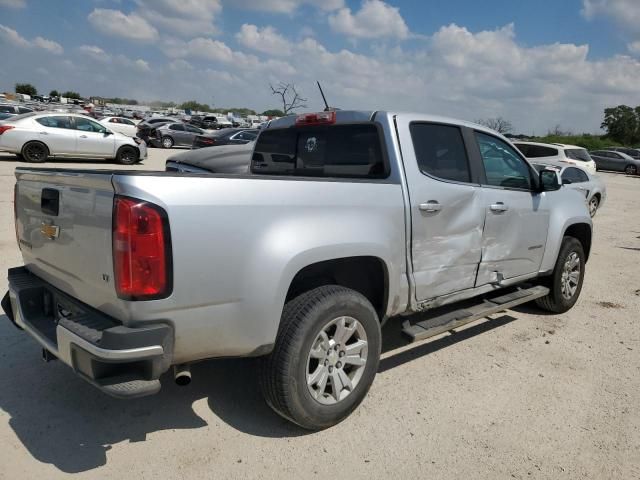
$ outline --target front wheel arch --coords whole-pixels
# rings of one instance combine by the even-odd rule
[[[567,236],[575,238],[581,243],[584,251],[585,257],[585,261],[588,261],[591,247],[592,239],[592,230],[590,225],[586,223],[578,223],[569,226],[565,231],[563,237]]]

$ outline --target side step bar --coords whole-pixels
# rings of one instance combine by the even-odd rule
[[[548,287],[535,286],[530,288],[522,289],[500,296],[483,300],[482,303],[424,320],[413,324],[407,319],[403,324],[403,333],[413,342],[418,341],[453,330],[466,324],[499,312],[531,301],[547,295],[549,291]]]

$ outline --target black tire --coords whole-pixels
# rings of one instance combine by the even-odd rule
[[[25,160],[24,156],[20,153],[15,154],[16,158],[17,156],[18,161],[24,162]]]
[[[625,173],[628,175],[636,175],[638,174],[638,170],[636,166],[634,165],[627,165],[625,168]]]
[[[581,292],[584,278],[585,268],[585,255],[584,250],[580,241],[573,237],[566,236],[563,239],[559,254],[552,274],[544,284],[551,290],[549,294],[536,300],[537,305],[543,309],[555,313],[563,313],[571,309],[577,301]],[[563,277],[567,263],[574,253],[579,260],[579,272],[575,291],[568,297],[563,294]]]
[[[167,148],[165,149],[172,148],[174,144],[174,142],[172,138],[168,136],[164,136],[161,140],[161,144],[162,148]]]
[[[49,151],[45,144],[41,142],[36,141],[32,141],[25,144],[22,149],[22,155],[27,162],[34,163],[42,163],[46,161],[49,155]]]
[[[306,429],[317,430],[328,428],[345,419],[364,399],[374,379],[378,368],[381,344],[380,324],[377,313],[369,301],[357,291],[335,285],[325,285],[303,293],[285,304],[274,349],[270,355],[262,359],[260,373],[260,383],[267,404],[280,415]],[[320,334],[333,322],[344,316],[355,320],[366,334],[366,359],[359,377],[352,390],[342,389],[349,392],[335,403],[327,405],[314,398],[307,383],[308,369],[312,361],[310,353]],[[331,376],[331,387],[326,379],[324,388],[334,392],[334,380]],[[325,367],[329,370],[341,368],[340,359],[345,352],[341,352],[335,367]],[[347,349],[351,344],[348,337],[343,346],[336,347]],[[346,373],[349,367],[345,360],[342,367]],[[322,366],[317,359],[317,369]],[[328,365],[326,359],[322,365]],[[331,398],[329,393],[325,398]]]
[[[139,161],[139,152],[136,148],[129,146],[122,146],[118,151],[116,157],[116,162],[120,164],[127,165],[133,165]]]

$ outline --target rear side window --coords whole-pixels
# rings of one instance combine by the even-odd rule
[[[586,162],[590,162],[592,160],[588,152],[584,149],[566,149],[565,152],[566,156],[571,159]]]
[[[169,128],[174,131],[184,131],[185,129],[183,125],[181,124],[171,124]]]
[[[281,174],[307,176],[361,178],[386,178],[389,171],[383,158],[380,136],[375,125],[371,124],[357,125],[344,125],[320,126],[298,128],[270,129],[263,131],[258,138],[252,159],[251,172],[261,174]]]
[[[557,156],[558,154],[558,150],[550,147],[541,146],[537,145],[528,145],[516,144],[517,148],[528,158],[537,158]]]
[[[461,132],[458,127],[445,125],[421,123],[413,123],[409,126],[418,166],[423,173],[442,179],[460,182],[470,182],[471,177],[468,159]]]
[[[48,117],[42,117],[35,120],[43,126],[54,128],[58,128],[71,129],[71,121],[70,117],[66,116],[52,116]]]

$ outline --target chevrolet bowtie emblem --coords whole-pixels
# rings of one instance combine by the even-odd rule
[[[58,238],[59,234],[59,227],[54,225],[43,223],[42,222],[40,230],[41,234],[51,240],[54,240]]]

